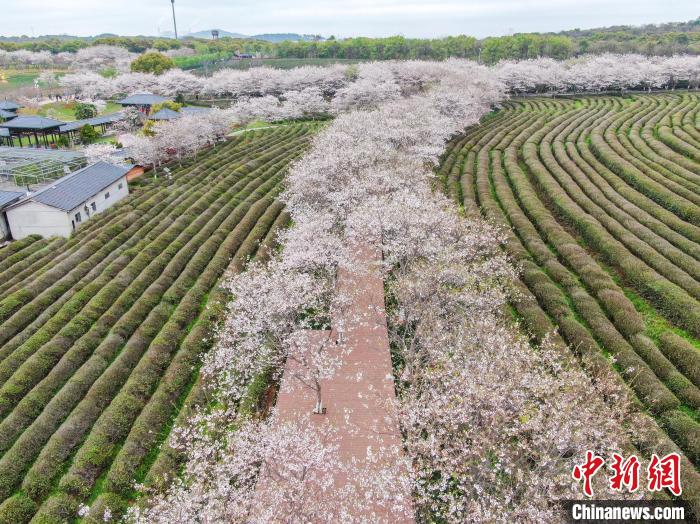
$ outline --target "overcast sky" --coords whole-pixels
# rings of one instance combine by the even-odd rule
[[[216,28],[246,34],[289,32],[344,36],[386,36],[400,34],[410,37],[435,37],[459,34],[467,34],[479,37],[508,34],[514,32],[549,31],[626,24],[655,23],[669,21],[686,21],[700,16],[700,2],[696,0],[460,0],[316,0],[294,1],[270,0],[175,0],[180,33]],[[123,35],[153,35],[172,29],[170,0],[0,0],[0,34],[7,36],[15,35],[70,34],[85,36],[103,33],[115,33]]]

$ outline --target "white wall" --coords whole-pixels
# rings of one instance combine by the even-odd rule
[[[57,209],[37,202],[29,201],[14,208],[7,210],[7,215],[13,239],[18,240],[33,234],[38,234],[45,237],[54,236],[69,237],[74,230],[73,225],[75,214],[81,212],[81,223],[87,222],[90,216],[97,214],[107,209],[128,195],[128,185],[125,176],[69,212]],[[89,214],[85,210],[85,206],[88,206]],[[96,211],[91,207],[94,202]],[[76,229],[81,224],[75,223]],[[109,198],[104,197],[109,192]]]
[[[45,237],[54,236],[58,236],[69,237],[72,231],[72,226],[68,214],[64,211],[36,202],[29,201],[21,205],[7,210],[6,212],[12,236],[16,241],[33,234],[37,234]]]
[[[0,212],[0,241],[7,239],[10,235],[6,222],[4,214],[4,212]]]
[[[82,222],[84,222],[91,216],[99,213],[107,209],[120,200],[128,196],[128,185],[126,180],[126,176],[120,179],[91,198],[67,214],[72,219],[77,212],[81,212]],[[87,205],[89,212],[89,217],[84,210]],[[92,204],[95,203],[96,211],[93,211]],[[104,197],[109,193],[109,198]],[[121,184],[121,190],[119,187]]]

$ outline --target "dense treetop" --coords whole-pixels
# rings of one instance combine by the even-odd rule
[[[108,45],[121,47],[132,53],[140,53],[154,49],[162,52],[184,50],[201,55],[211,55],[218,58],[236,53],[249,53],[272,58],[384,60],[389,59],[444,59],[450,57],[479,59],[487,64],[506,59],[527,59],[541,57],[564,59],[588,53],[638,53],[647,55],[700,54],[700,18],[687,22],[645,25],[641,26],[619,26],[585,30],[577,29],[555,33],[522,33],[479,40],[473,37],[463,35],[434,39],[420,39],[395,36],[384,38],[371,38],[361,37],[342,39],[331,37],[325,40],[272,42],[227,37],[216,40],[186,38],[178,41],[169,38],[104,36],[94,38],[44,37],[29,39],[0,39],[0,50],[11,51],[24,50],[57,53],[74,53],[87,47]]]

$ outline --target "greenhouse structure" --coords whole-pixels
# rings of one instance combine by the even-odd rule
[[[87,161],[82,152],[34,148],[0,147],[0,181],[8,182],[16,186],[23,187],[35,185],[42,185],[62,177],[86,165]]]

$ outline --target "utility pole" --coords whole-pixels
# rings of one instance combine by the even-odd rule
[[[175,0],[171,0],[172,10],[173,20],[175,37],[176,41],[178,38],[177,28],[176,21],[175,10],[174,6]]]

